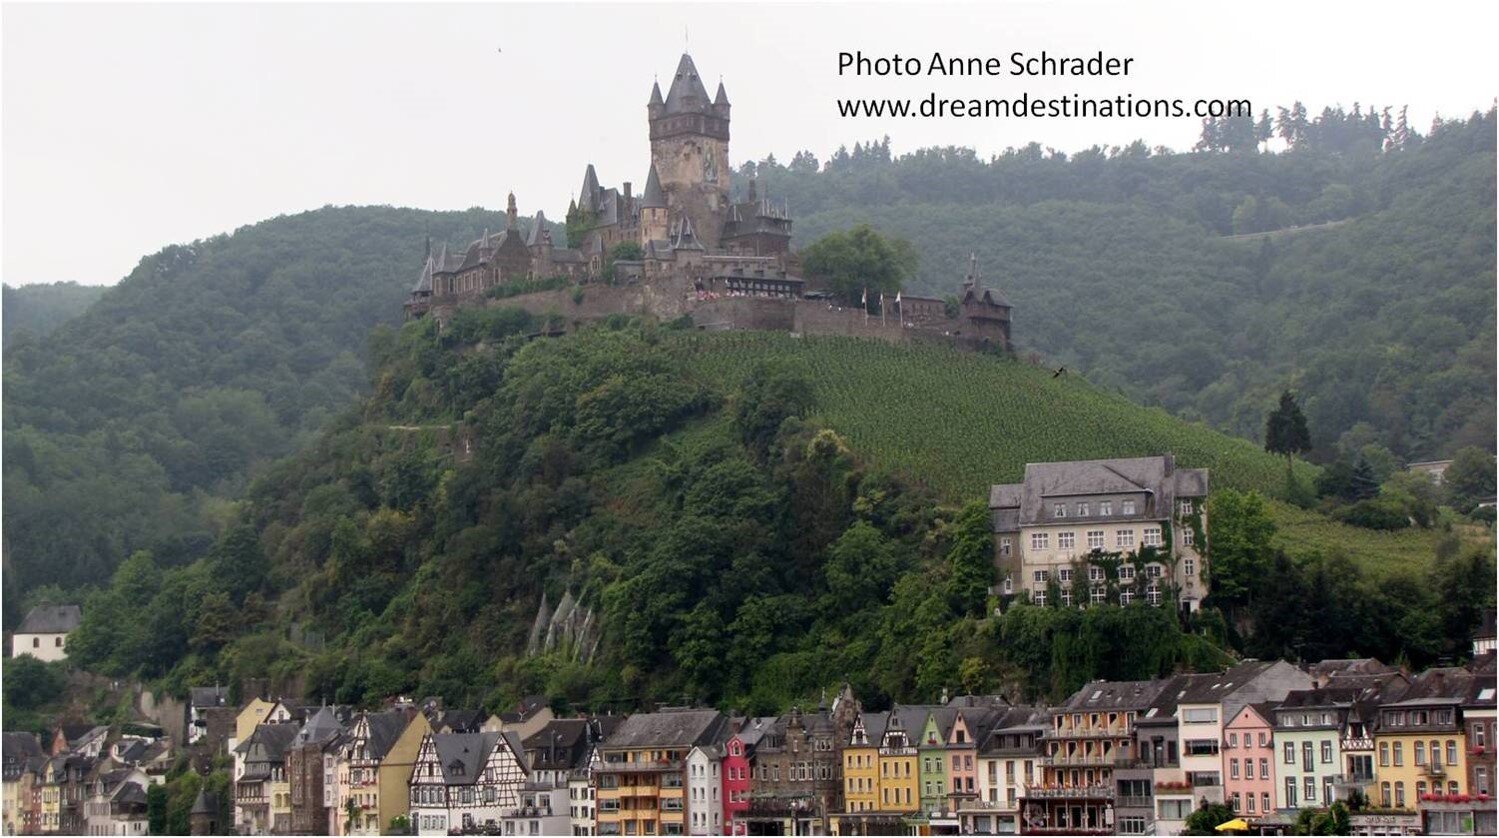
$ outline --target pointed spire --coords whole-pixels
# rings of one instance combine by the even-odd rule
[[[665,110],[667,114],[687,112],[702,112],[707,110],[710,104],[707,92],[690,55],[683,53],[665,99]]]
[[[515,230],[518,216],[516,200],[514,193],[510,191],[507,201],[507,230]]]
[[[591,163],[586,166],[584,179],[578,203],[579,207],[589,212],[595,212],[597,208],[599,182],[594,167]]]
[[[543,211],[538,211],[533,222],[529,235],[526,240],[527,247],[537,246],[543,243],[543,234],[546,229],[546,221]]]
[[[658,81],[653,81],[653,86],[648,106],[656,106],[664,104],[662,93]]]
[[[663,208],[667,206],[656,167],[652,164],[649,171],[644,191],[641,196],[641,208]]]
[[[722,80],[720,79],[713,105],[723,107],[729,106],[729,102],[726,95],[726,91]]]

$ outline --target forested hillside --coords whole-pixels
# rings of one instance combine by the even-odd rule
[[[829,230],[866,221],[908,237],[921,256],[917,290],[952,290],[970,250],[1014,304],[1020,345],[1102,387],[1259,442],[1266,410],[1289,384],[1306,405],[1320,458],[1337,442],[1349,452],[1383,448],[1389,461],[1437,456],[1471,443],[1492,451],[1494,431],[1493,113],[1443,125],[1425,138],[1342,116],[1291,123],[1293,150],[1273,155],[1222,131],[1200,152],[1176,154],[1134,146],[1062,157],[1031,146],[986,162],[963,150],[926,150],[893,161],[883,143],[818,165],[803,154],[787,168],[769,161],[747,166],[770,195],[790,198],[801,246]],[[298,449],[366,390],[368,329],[396,322],[428,237],[457,246],[503,224],[503,215],[479,210],[445,213],[373,207],[324,209],[271,220],[151,255],[91,307],[47,336],[6,349],[5,358],[4,473],[7,619],[16,619],[25,593],[49,584],[69,589],[103,578],[135,550],[149,549],[164,567],[201,558],[232,519],[247,481],[267,464]],[[1261,240],[1225,238],[1234,232],[1343,220],[1347,223]]]
[[[166,565],[195,559],[211,544],[254,466],[290,453],[337,412],[346,410],[367,385],[366,346],[371,327],[400,321],[402,302],[420,264],[428,231],[437,241],[466,241],[503,224],[503,214],[478,211],[443,213],[372,207],[330,208],[271,220],[201,242],[169,247],[144,259],[128,277],[46,338],[9,347],[5,353],[4,520],[10,561],[4,581],[7,598],[44,583],[71,587],[106,576],[134,549],[152,549]],[[19,619],[18,608],[7,608],[7,619]]]
[[[48,335],[66,321],[82,313],[107,290],[105,286],[81,285],[75,282],[58,282],[14,287],[7,285],[0,289],[0,308],[3,312],[3,343],[8,349],[15,341]]]
[[[460,705],[508,706],[522,694],[543,693],[559,704],[599,710],[698,700],[765,714],[847,678],[867,705],[934,699],[945,689],[1058,699],[1093,677],[1139,678],[1223,664],[1228,649],[1265,657],[1336,657],[1357,652],[1421,664],[1464,650],[1480,609],[1492,601],[1487,547],[1464,546],[1452,532],[1431,541],[1421,568],[1369,573],[1341,552],[1276,551],[1274,518],[1252,487],[1274,482],[1279,458],[1016,361],[930,350],[898,365],[900,351],[854,340],[703,334],[617,321],[561,338],[526,340],[541,325],[520,310],[467,310],[440,336],[427,320],[375,335],[375,394],[357,412],[338,418],[311,448],[270,468],[250,486],[241,515],[198,563],[166,570],[149,553],[136,553],[85,606],[85,624],[70,642],[70,655],[93,671],[161,678],[169,688],[265,676],[311,697],[372,704],[391,694],[439,694]],[[919,437],[918,418],[896,406],[915,400],[961,426],[935,440],[975,439],[967,454],[999,477],[1014,477],[1032,449],[1103,456],[1147,453],[1159,437],[1185,463],[1215,469],[1213,577],[1222,594],[1191,621],[1143,604],[1064,608],[1014,604],[994,617],[993,547],[980,472],[920,472],[921,451],[899,453],[891,439]],[[543,594],[554,604],[567,595],[597,615],[590,635],[527,651]],[[989,392],[1015,399],[985,423],[973,406]],[[849,414],[852,398],[864,417],[886,416],[897,431],[883,436]],[[913,395],[906,365],[936,379]],[[444,429],[461,417],[473,454]],[[1108,581],[1110,590],[1143,585],[1142,576]],[[1235,612],[1261,628],[1241,637]]]
[[[1495,404],[1495,122],[1494,111],[1440,124],[1423,137],[1386,113],[1332,110],[1312,119],[1293,107],[1279,120],[1236,134],[1234,127],[1210,126],[1198,153],[1178,154],[1136,145],[1063,155],[1030,144],[985,161],[967,149],[927,149],[892,159],[887,141],[858,146],[821,164],[805,152],[784,166],[772,160],[744,165],[738,178],[758,177],[760,193],[791,202],[801,243],[864,221],[911,241],[921,257],[917,289],[933,295],[953,294],[974,251],[988,282],[1002,289],[1014,305],[1016,343],[1131,397],[1252,439],[1262,434],[1265,411],[1286,385],[1302,394],[1320,458],[1374,444],[1410,460],[1448,456],[1466,444],[1493,448]],[[1257,140],[1279,130],[1290,150],[1261,154]],[[1288,236],[1229,236],[1341,221]]]

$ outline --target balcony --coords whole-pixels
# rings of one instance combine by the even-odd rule
[[[1335,787],[1342,787],[1346,788],[1350,787],[1361,788],[1369,785],[1374,782],[1374,776],[1364,774],[1356,773],[1354,774],[1341,774],[1332,776],[1331,781]]]
[[[1101,725],[1095,728],[1086,726],[1076,727],[1066,726],[1049,730],[1043,733],[1043,738],[1050,739],[1107,738],[1127,738],[1130,734],[1127,726],[1122,724],[1114,725]]]
[[[1120,796],[1116,797],[1115,806],[1116,809],[1130,808],[1141,809],[1153,809],[1153,798],[1148,796]]]
[[[1372,751],[1374,747],[1373,741],[1371,737],[1351,737],[1342,739],[1341,746],[1343,751],[1348,751],[1352,750],[1361,751]]]
[[[1444,777],[1446,774],[1446,768],[1441,762],[1428,762],[1423,768],[1425,775],[1433,777]]]
[[[1050,755],[1042,758],[1042,764],[1048,766],[1076,766],[1113,767],[1117,761],[1112,755],[1090,754],[1082,755]]]
[[[1021,797],[1028,799],[1082,799],[1111,800],[1116,796],[1113,787],[1103,785],[1091,786],[1062,786],[1052,787],[1026,786]]]

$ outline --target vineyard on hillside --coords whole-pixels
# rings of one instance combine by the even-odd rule
[[[1177,419],[1160,409],[1144,407],[1100,390],[1073,372],[1054,377],[1055,371],[1016,361],[934,347],[899,346],[848,338],[755,332],[687,333],[673,338],[682,361],[710,386],[730,389],[763,360],[800,371],[815,385],[817,417],[840,432],[860,456],[928,485],[955,501],[984,496],[990,483],[1019,481],[1027,462],[1173,454],[1183,466],[1210,468],[1214,488],[1253,489],[1278,498],[1285,489],[1285,463],[1248,441]],[[1346,548],[1371,569],[1386,570],[1432,559],[1437,535],[1421,529],[1382,534],[1361,530],[1276,502],[1273,506],[1283,545],[1292,550]],[[1310,484],[1316,467],[1297,461],[1298,476]]]

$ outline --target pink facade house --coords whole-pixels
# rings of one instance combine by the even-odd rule
[[[725,835],[748,835],[748,825],[744,819],[749,810],[752,778],[752,760],[755,746],[776,721],[775,717],[735,719],[733,723],[736,730],[723,746],[722,769],[722,781]]]
[[[1245,705],[1225,728],[1222,752],[1225,801],[1241,815],[1252,817],[1273,813],[1277,804],[1276,763],[1273,740],[1272,703]]]

